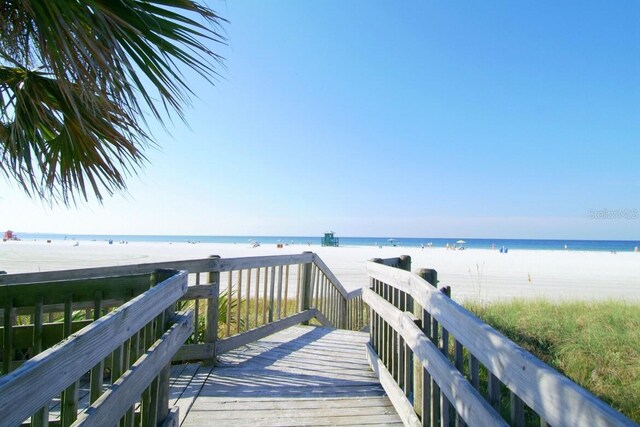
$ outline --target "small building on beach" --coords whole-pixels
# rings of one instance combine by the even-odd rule
[[[14,240],[18,240],[18,235],[13,232],[14,231],[8,230],[4,232],[3,237],[3,241]]]
[[[321,245],[323,246],[327,246],[338,247],[339,245],[339,238],[335,237],[335,233],[332,231],[324,233],[324,236],[321,241]]]

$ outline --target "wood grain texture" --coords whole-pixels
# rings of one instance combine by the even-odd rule
[[[60,344],[37,355],[23,364],[20,368],[0,378],[0,419],[10,425],[19,424],[40,408],[48,404],[51,399],[87,372],[133,334],[150,321],[174,301],[178,300],[187,290],[187,272],[180,272],[93,323]],[[31,397],[27,400],[23,399],[26,395]]]
[[[362,333],[307,326],[294,326],[221,355],[217,366],[211,370],[183,421],[182,426],[276,425],[403,425],[375,375],[369,368],[365,355],[365,348],[368,336]],[[181,418],[184,407],[180,406]]]
[[[636,426],[633,422],[578,385],[520,347],[486,324],[417,275],[400,269],[386,267],[375,262],[367,262],[367,272],[372,278],[411,294],[415,301],[428,312],[507,387],[521,398],[523,402],[537,413],[551,425],[558,426],[593,425],[608,426]]]
[[[113,426],[128,409],[137,402],[144,389],[148,387],[151,382],[170,361],[172,356],[193,331],[193,311],[183,314],[177,314],[174,323],[143,356],[138,359],[101,397],[79,416],[74,426],[97,426],[106,427]]]

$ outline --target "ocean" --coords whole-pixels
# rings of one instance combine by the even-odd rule
[[[452,246],[461,240],[465,242],[463,246],[467,248],[478,248],[485,249],[506,247],[510,250],[524,249],[529,250],[564,250],[566,245],[566,250],[586,251],[627,252],[634,251],[636,247],[640,247],[640,241],[616,240],[518,239],[488,238],[470,238],[460,237],[444,238],[412,237],[396,238],[392,236],[386,237],[347,237],[337,236],[341,246],[381,246],[414,247],[428,246],[439,247]],[[106,241],[106,240],[135,242],[210,243],[248,243],[255,240],[261,244],[320,244],[322,236],[208,236],[186,235],[114,235],[65,234],[49,233],[26,233],[17,232],[19,238],[23,240],[43,240],[50,239],[55,240],[94,241]]]

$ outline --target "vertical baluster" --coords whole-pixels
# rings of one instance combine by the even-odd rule
[[[524,427],[525,423],[524,408],[524,404],[522,400],[514,393],[510,390],[510,413],[511,425],[515,427]]]
[[[153,425],[154,413],[155,412],[151,406],[152,394],[152,384],[143,391],[141,399],[141,425],[150,427]],[[152,345],[155,340],[155,319],[146,324],[144,328],[143,348],[140,350],[144,354]],[[150,280],[152,288],[158,283],[158,273],[152,273]]]
[[[157,420],[163,424],[169,412],[169,398],[171,362],[169,361],[162,369],[158,377],[159,382],[158,393],[158,416]],[[175,314],[176,304],[172,304],[168,309],[163,312],[161,335],[165,333],[171,325]]]
[[[440,420],[440,412],[441,407],[440,402],[440,389],[438,385],[432,379],[431,384],[431,421],[434,426],[438,424]],[[439,325],[437,320],[433,317],[429,315],[431,322],[431,339],[433,343],[437,346],[439,345]]]
[[[290,266],[288,263],[285,267],[285,272],[284,303],[284,317],[287,317],[287,311],[288,301],[289,291],[288,293],[289,287],[289,272]]]
[[[279,266],[278,267],[278,275],[277,296],[277,320],[281,319],[282,309],[282,296],[283,274],[283,266],[281,265]]]
[[[303,266],[302,264],[298,264],[297,282],[296,291],[296,304],[295,306],[297,311],[301,311],[301,295],[303,295],[302,278]]]
[[[320,304],[316,307],[326,318],[327,312],[327,287],[328,289],[326,282],[323,282],[320,291]]]
[[[301,284],[302,292],[300,310],[305,311],[310,309],[312,296],[312,276],[312,263],[307,263],[302,266]],[[308,325],[308,321],[302,323],[305,325]],[[305,254],[310,252],[304,252]]]
[[[314,264],[312,268],[312,284],[313,294],[315,295],[314,300],[311,305],[312,307],[317,308],[318,306],[319,291],[319,287],[317,283],[317,278],[319,273],[319,269]]]
[[[454,339],[454,361],[456,369],[464,376],[464,356],[463,347],[461,343],[456,339]],[[456,410],[456,414],[455,423],[456,427],[464,427],[466,424],[460,415]]]
[[[241,328],[240,330],[242,315],[241,317],[242,299],[242,281],[243,271],[242,269],[238,271],[237,280],[236,293],[237,291],[236,320],[236,333],[241,333]]]
[[[232,271],[228,271],[227,290],[227,297],[226,320],[226,336],[231,336],[231,314],[232,310],[231,303],[233,297],[232,294]]]
[[[251,284],[252,268],[247,269],[246,288],[245,314],[245,320],[244,329],[246,330],[250,329],[249,319],[249,315],[251,304]]]
[[[204,335],[203,339],[206,344],[213,344],[217,341],[219,332],[220,302],[220,272],[218,271],[218,267],[212,267],[212,271],[207,272],[206,282],[213,287],[212,290],[211,295],[206,301],[207,306]],[[210,360],[211,364],[215,365],[217,356],[214,344],[214,350]],[[216,261],[220,259],[218,255],[214,255],[209,257],[212,261],[213,266],[217,266]],[[230,301],[231,295],[227,295],[229,301]]]
[[[449,426],[450,418],[451,405],[448,399],[444,393],[440,393],[441,413],[441,426]],[[443,354],[448,360],[449,356],[449,334],[448,330],[443,327],[441,329],[441,343],[440,347]]]
[[[260,279],[260,275],[261,269],[257,267],[256,272],[256,279],[255,298],[254,327],[257,327],[258,325],[259,302],[259,297]]]
[[[270,323],[274,321],[275,309],[275,288],[276,270],[275,266],[271,268],[271,274],[269,288],[269,305],[268,322]]]
[[[149,386],[143,392],[141,400],[141,426],[151,426],[152,415],[151,414],[151,386]],[[147,324],[144,329],[144,344],[142,352],[146,352],[147,349],[152,345],[153,341],[153,334],[154,330],[153,325],[154,321],[153,320]]]
[[[139,357],[140,331],[138,331],[129,339],[130,347],[129,351],[131,366],[135,363]],[[125,427],[133,427],[135,420],[135,404],[125,413],[125,421],[124,423]]]
[[[44,302],[41,296],[36,303],[34,310],[33,320],[34,334],[33,338],[34,340],[34,344],[33,351],[34,355],[43,351],[43,320]],[[45,405],[34,414],[31,418],[31,427],[42,427],[48,425],[49,406]]]
[[[334,309],[334,317],[333,324],[336,328],[340,327],[340,299],[341,295],[337,289],[336,287],[331,286],[331,287],[333,291]]]
[[[92,368],[90,376],[90,402],[92,403],[96,401],[102,393],[103,381],[104,361],[100,361],[97,365]],[[94,296],[93,319],[94,321],[99,319],[102,315],[102,291],[97,291]]]
[[[422,416],[421,420],[423,426],[433,426],[434,417],[432,407],[432,390],[431,386],[432,384],[432,380],[426,368],[423,368],[422,377],[422,403],[421,401]]]
[[[150,412],[151,416],[149,420],[152,426],[156,426],[160,420],[162,406],[161,397],[161,387],[160,382],[162,371],[160,371],[156,377],[152,381],[150,387],[151,391]],[[154,343],[164,334],[165,328],[165,312],[161,312],[155,319],[154,337]]]
[[[77,419],[78,399],[78,382],[77,380],[63,391],[61,406],[61,425],[66,426],[70,425]],[[72,295],[68,295],[65,300],[64,307],[64,315],[63,334],[65,338],[71,335],[72,331],[72,318],[73,314],[72,305],[73,300]]]
[[[469,357],[470,377],[471,383],[476,390],[479,390],[480,386],[479,375],[479,366],[478,359],[473,355],[469,352]]]
[[[489,403],[498,411],[500,410],[500,406],[501,384],[498,378],[489,371],[488,389],[488,393]]]
[[[12,369],[11,363],[14,357],[13,344],[13,327],[14,323],[12,314],[13,308],[13,299],[9,297],[5,300],[3,322],[4,327],[3,332],[3,340],[4,344],[3,355],[3,374],[10,373]]]
[[[268,299],[267,295],[268,289],[268,285],[269,267],[265,267],[265,270],[263,286],[263,296],[262,323],[263,325],[267,323],[268,305]]]
[[[201,341],[199,335],[199,329],[200,303],[200,299],[195,299],[194,312],[194,331],[193,336],[194,338],[193,343],[200,343]],[[200,285],[200,278],[201,280],[200,272],[195,274],[195,284],[196,286]]]

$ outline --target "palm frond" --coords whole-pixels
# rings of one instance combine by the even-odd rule
[[[0,171],[18,182],[28,194],[63,201],[66,205],[79,195],[87,200],[89,190],[100,200],[106,194],[126,188],[125,177],[136,172],[145,159],[141,151],[152,142],[144,129],[143,110],[147,108],[160,121],[174,113],[183,118],[183,108],[194,94],[179,68],[188,67],[213,84],[222,60],[207,44],[226,42],[219,26],[225,21],[208,8],[193,0],[5,0],[0,6]]]

